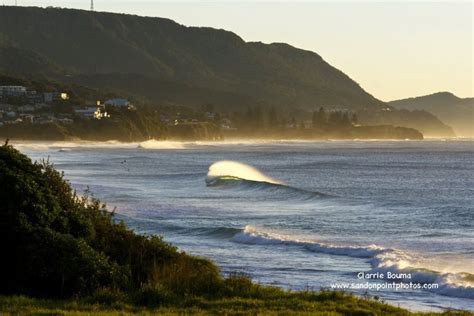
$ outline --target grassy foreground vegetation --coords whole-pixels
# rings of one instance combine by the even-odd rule
[[[22,296],[6,297],[0,297],[0,312],[4,315],[32,314],[39,315],[159,315],[181,315],[185,314],[206,315],[296,315],[323,315],[327,316],[338,315],[402,315],[429,316],[433,315],[458,316],[473,315],[469,312],[449,311],[442,313],[412,313],[406,310],[383,304],[373,300],[356,298],[342,293],[328,292],[318,294],[314,293],[292,293],[280,291],[280,295],[257,298],[246,298],[236,297],[216,299],[208,299],[197,297],[185,299],[179,303],[156,306],[145,306],[119,301],[111,303],[95,302],[93,298],[59,300],[61,299],[35,299]]]
[[[326,291],[316,292],[306,291],[292,292],[253,283],[248,277],[241,275],[221,276],[217,267],[211,261],[182,253],[158,236],[144,236],[135,233],[123,224],[115,221],[112,213],[88,192],[81,196],[76,194],[62,175],[47,162],[35,163],[6,143],[0,149],[0,243],[2,251],[3,266],[0,270],[0,314],[39,314],[72,315],[85,314],[122,315],[131,313],[146,314],[218,313],[229,314],[253,313],[272,314],[291,313],[337,315],[408,315],[408,311],[388,305],[371,298],[359,298],[339,292]],[[446,315],[468,313],[447,312]]]

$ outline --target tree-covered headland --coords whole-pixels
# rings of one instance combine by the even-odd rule
[[[75,84],[66,84],[51,80],[18,78],[0,74],[0,85],[25,87],[27,93],[18,95],[0,95],[0,137],[15,139],[34,140],[78,140],[101,141],[115,140],[127,142],[153,139],[160,140],[221,140],[227,138],[312,139],[423,139],[423,134],[415,129],[390,125],[360,125],[356,112],[345,109],[326,109],[322,107],[313,111],[303,111],[259,104],[232,110],[215,104],[205,103],[198,107],[190,107],[182,104],[154,103],[137,96],[130,96],[132,107],[120,107],[107,105],[107,99],[124,98],[122,93],[107,90],[93,89]],[[66,99],[58,98],[46,101],[41,97],[45,94],[58,94],[68,95]],[[83,113],[85,109],[96,111],[101,115],[93,117]]]

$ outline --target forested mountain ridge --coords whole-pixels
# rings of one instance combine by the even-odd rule
[[[289,104],[305,108],[314,103],[328,105],[355,107],[369,107],[380,106],[381,102],[364,91],[346,75],[331,66],[315,53],[294,48],[286,44],[247,43],[233,33],[209,28],[186,27],[167,19],[63,9],[52,9],[1,7],[0,12],[0,26],[2,41],[2,50],[14,48],[20,52],[30,52],[41,65],[46,61],[58,66],[66,75],[123,74],[139,74],[151,80],[171,81],[195,87],[248,96],[253,99],[284,105]],[[10,64],[1,63],[1,67],[8,70]]]
[[[318,54],[281,43],[265,44],[258,42],[246,42],[232,32],[203,27],[186,27],[168,19],[68,9],[2,6],[0,10],[0,71],[14,75],[47,77],[63,82],[78,83],[88,87],[118,91],[127,96],[137,96],[155,104],[174,104],[193,107],[211,104],[229,111],[245,110],[248,106],[276,107],[287,113],[295,112],[304,115],[322,106],[328,109],[343,109],[356,112],[363,111],[369,119],[384,117],[390,114],[380,111],[391,107],[367,93],[352,79],[323,60]],[[451,136],[452,131],[427,113],[412,115],[407,112],[381,122],[393,121],[394,125],[418,128],[429,135],[433,126],[447,136]],[[416,120],[416,127],[404,122]],[[424,122],[429,123],[423,131]]]
[[[448,124],[453,127],[458,136],[467,137],[474,137],[474,98],[460,98],[449,92],[440,92],[429,95],[404,99],[389,102],[389,104],[396,108],[411,110],[425,110],[435,115]]]

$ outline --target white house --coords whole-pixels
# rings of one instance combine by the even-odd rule
[[[13,111],[8,111],[10,112],[6,112],[6,116],[9,118],[15,118],[17,115],[17,113]]]
[[[98,120],[103,119],[109,118],[112,116],[106,112],[105,112],[103,107],[95,106],[87,106],[85,107],[75,107],[74,110],[74,114],[82,116],[87,118],[96,119]]]
[[[75,108],[74,110],[74,114],[83,116],[87,118],[91,118],[98,119],[102,118],[101,108],[99,107],[81,107],[79,108]]]
[[[22,86],[0,86],[0,93],[5,96],[17,96],[26,95],[27,91],[26,87]]]
[[[110,99],[106,101],[105,100],[105,105],[108,106],[123,107],[127,107],[128,109],[131,105],[129,101],[125,99],[117,98],[113,99]]]

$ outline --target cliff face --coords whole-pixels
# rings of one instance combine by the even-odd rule
[[[474,98],[460,98],[449,92],[440,92],[429,95],[393,101],[389,102],[390,105],[398,109],[417,110],[425,110],[435,115],[443,121],[452,126],[457,135],[463,137],[474,137]]]
[[[344,109],[366,113],[367,121],[384,124],[388,121],[382,109],[390,106],[366,92],[355,82],[342,72],[328,64],[317,54],[280,43],[268,44],[244,41],[234,33],[210,28],[186,27],[168,19],[54,8],[45,9],[1,6],[0,11],[0,72],[29,77],[46,77],[61,82],[76,83],[89,87],[118,92],[129,97],[137,96],[154,104],[173,104],[193,107],[211,104],[220,110],[233,111],[253,106],[275,106],[287,112],[307,113],[320,107]],[[418,128],[418,123],[440,124],[429,115],[414,115],[407,112],[389,119],[394,125]],[[405,124],[415,119],[415,124]]]

